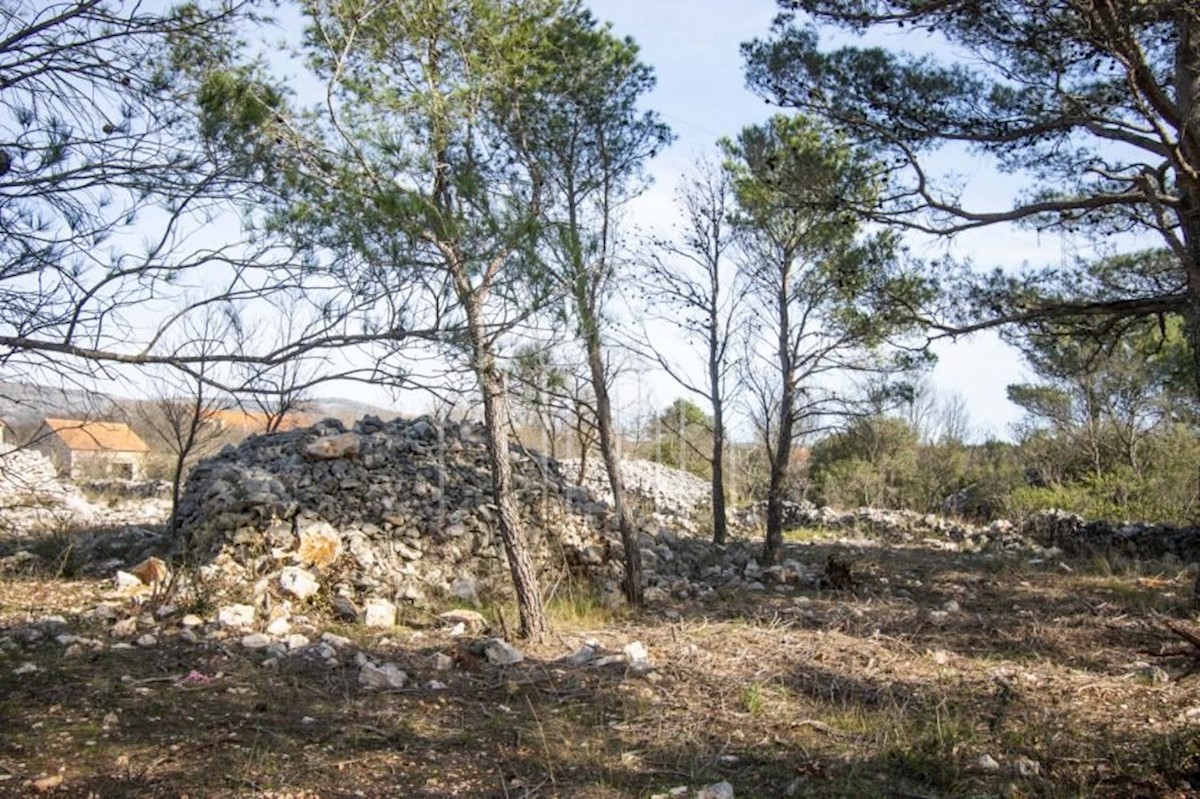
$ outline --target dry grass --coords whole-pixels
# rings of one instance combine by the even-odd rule
[[[819,541],[794,546],[794,555],[818,565],[832,552],[851,561],[862,586],[858,591],[723,596],[708,602],[656,607],[639,616],[613,616],[586,595],[565,596],[555,607],[558,635],[527,650],[528,662],[500,671],[473,661],[460,644],[418,616],[388,635],[358,636],[373,658],[397,662],[415,678],[414,688],[384,693],[365,692],[356,684],[357,668],[290,659],[270,670],[235,643],[188,644],[170,633],[156,646],[65,657],[54,639],[17,644],[34,619],[62,614],[73,633],[104,638],[106,630],[85,616],[103,588],[95,583],[28,575],[0,582],[0,691],[0,796],[30,796],[38,779],[62,776],[50,796],[227,797],[640,797],[727,779],[745,797],[1036,797],[1180,797],[1200,794],[1200,728],[1182,720],[1187,709],[1200,708],[1200,677],[1180,677],[1192,662],[1190,652],[1173,659],[1148,654],[1178,643],[1161,624],[1162,617],[1189,624],[1187,574],[1166,564],[1110,569],[1094,562],[1039,563],[919,549],[853,549]],[[644,676],[619,666],[568,668],[554,661],[592,638],[614,652],[633,639],[645,642],[658,669]],[[434,652],[455,654],[460,667],[446,674],[431,670]],[[1178,678],[1158,683],[1144,664],[1153,662]],[[212,678],[207,684],[181,682],[192,669]],[[980,767],[982,754],[1000,763],[998,772]],[[34,673],[13,674],[26,661],[39,667]],[[952,598],[961,610],[937,613]]]

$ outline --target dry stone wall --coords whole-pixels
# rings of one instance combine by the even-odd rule
[[[367,416],[349,429],[332,418],[309,428],[252,437],[193,468],[177,514],[181,536],[207,565],[208,574],[243,582],[266,578],[288,594],[304,599],[324,593],[358,604],[370,598],[419,603],[436,594],[473,598],[478,592],[508,592],[508,567],[499,538],[482,426],[473,422],[440,422],[427,417],[387,421]],[[565,483],[555,462],[513,445],[514,483],[528,543],[540,567],[559,575],[603,571],[608,544],[595,513],[604,511],[582,490]]]

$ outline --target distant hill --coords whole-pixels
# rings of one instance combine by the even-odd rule
[[[126,398],[108,396],[102,393],[22,383],[0,381],[0,417],[15,429],[32,431],[46,416],[64,418],[128,420],[139,401]],[[398,411],[354,400],[338,398],[319,398],[306,404],[305,412],[318,418],[333,417],[348,423],[367,415],[375,415],[386,420],[402,415]]]
[[[15,428],[36,426],[45,417],[97,419],[102,418],[121,418],[123,400],[115,400],[103,394],[76,389],[70,389],[11,382],[0,382],[0,418]]]

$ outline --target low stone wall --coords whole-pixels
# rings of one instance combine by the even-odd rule
[[[285,568],[303,569],[319,589],[356,600],[375,596],[393,601],[421,602],[430,594],[507,593],[510,589],[508,565],[501,543],[482,426],[472,422],[441,423],[427,417],[387,422],[369,416],[348,429],[332,418],[309,428],[252,437],[193,467],[178,510],[179,531],[211,575],[242,582],[267,577],[278,581]],[[553,461],[513,445],[514,487],[532,554],[548,583],[572,572],[600,571],[608,562],[602,510],[585,492],[566,483]]]

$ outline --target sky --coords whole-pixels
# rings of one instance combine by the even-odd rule
[[[651,164],[654,185],[630,207],[629,214],[638,224],[661,229],[669,226],[676,216],[672,203],[676,182],[700,154],[711,153],[718,138],[733,135],[745,125],[760,122],[779,110],[745,88],[739,44],[767,34],[778,7],[771,0],[591,0],[589,5],[596,17],[612,23],[615,34],[631,36],[640,46],[643,61],[654,68],[658,83],[646,100],[646,106],[658,112],[676,133],[677,141]],[[934,348],[940,359],[931,377],[939,394],[959,393],[965,401],[977,437],[1006,436],[1022,412],[1005,398],[1006,385],[1030,379],[1018,353],[991,334],[979,334],[955,343],[940,343]],[[970,257],[981,267],[1019,267],[1023,262],[1058,261],[1062,254],[1056,242],[1043,242],[1031,233],[993,229],[962,236],[952,242],[909,240],[914,255],[932,258],[947,253]],[[1018,184],[967,158],[952,159],[950,167],[967,179],[967,196],[983,199],[1012,195]],[[892,35],[883,44],[927,51],[931,46],[928,41]],[[658,385],[654,394],[672,397],[670,385]]]

